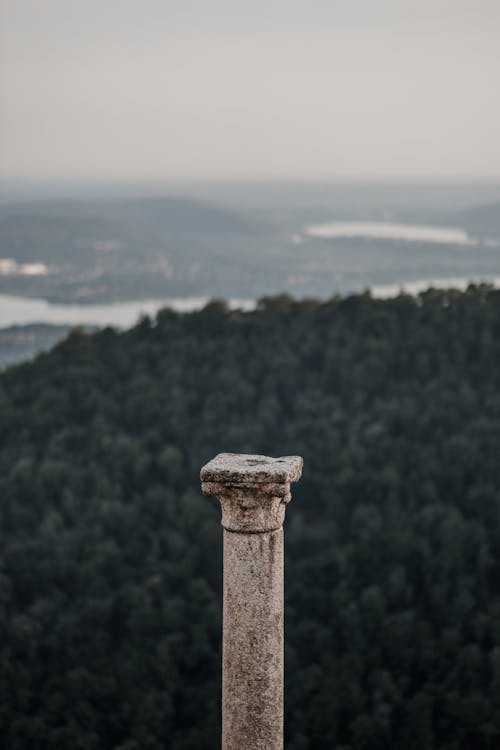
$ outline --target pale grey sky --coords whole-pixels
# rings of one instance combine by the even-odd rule
[[[500,0],[134,0],[0,0],[0,164],[4,179],[165,180],[183,178],[480,177],[500,178]]]

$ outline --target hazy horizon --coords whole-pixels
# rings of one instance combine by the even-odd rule
[[[473,178],[458,180],[434,178],[404,179],[369,178],[364,180],[355,177],[343,179],[275,179],[189,179],[146,181],[120,180],[0,180],[0,206],[33,203],[40,206],[42,202],[81,202],[97,200],[109,201],[120,200],[184,198],[245,212],[263,208],[267,211],[273,208],[292,210],[308,205],[325,208],[324,219],[328,219],[328,207],[344,210],[344,217],[356,216],[360,206],[370,213],[371,219],[392,208],[459,211],[474,206],[500,204],[500,178],[478,180]]]
[[[76,0],[70,4],[61,0],[4,0],[0,8],[0,107],[0,154],[4,183],[156,183],[206,181],[461,181],[500,181],[500,100],[494,92],[500,64],[500,4],[494,0],[425,0],[409,8],[397,0],[355,0],[336,2],[293,0],[200,3],[195,0]]]

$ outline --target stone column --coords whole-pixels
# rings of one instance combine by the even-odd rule
[[[217,496],[221,503],[224,541],[223,659],[222,718],[222,750],[283,750],[283,678],[284,674],[283,627],[283,524],[286,504],[291,500],[290,483],[300,479],[303,461],[300,457],[271,458],[258,455],[220,454],[201,469],[202,490],[205,495]]]

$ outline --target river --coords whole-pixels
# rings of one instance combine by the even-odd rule
[[[73,305],[51,304],[42,299],[0,294],[0,328],[30,323],[107,326],[126,328],[135,324],[141,315],[154,316],[162,307],[169,307],[179,312],[189,312],[203,308],[209,302],[209,297],[195,297],[151,300],[95,305]],[[230,299],[229,304],[231,308],[252,309],[256,304],[250,300]]]
[[[51,304],[42,299],[0,294],[0,328],[31,323],[37,323],[74,325],[111,326],[121,328],[128,328],[135,324],[141,315],[154,316],[162,307],[168,307],[178,312],[189,312],[202,309],[209,301],[210,297],[194,297],[163,299],[96,305],[73,305]],[[401,292],[416,295],[430,287],[439,288],[452,288],[465,290],[470,283],[488,283],[500,288],[500,276],[476,277],[460,277],[432,278],[402,281],[397,283],[371,286],[372,296],[378,298],[388,298],[397,296]],[[247,299],[229,299],[229,305],[232,309],[253,310],[257,302]]]

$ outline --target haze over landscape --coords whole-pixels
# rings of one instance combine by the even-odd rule
[[[304,471],[286,515],[285,616],[285,747],[290,750],[496,750],[500,747],[500,153],[500,2],[493,0],[109,0],[0,0],[0,735],[5,750],[216,750],[221,744],[222,553],[220,515],[200,493],[199,468],[220,452],[249,454],[304,457]],[[268,643],[251,621],[244,647]]]

